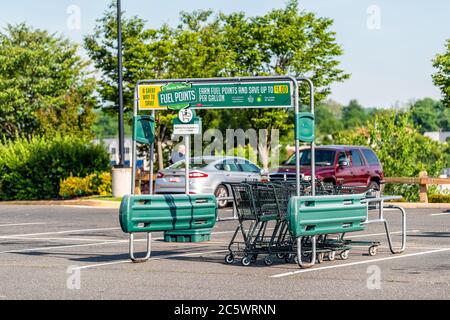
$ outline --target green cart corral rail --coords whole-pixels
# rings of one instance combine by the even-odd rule
[[[291,197],[288,208],[288,224],[291,234],[296,237],[307,236],[312,236],[324,234],[330,234],[354,232],[364,230],[364,221],[366,221],[368,216],[368,205],[362,201],[365,199],[365,194],[355,195],[310,196],[304,197]]]
[[[210,231],[215,225],[217,218],[217,201],[214,195],[128,195],[122,200],[119,217],[122,230],[130,235],[130,256],[133,262],[143,262],[149,260],[151,253],[151,232],[184,231],[199,230]],[[147,251],[145,257],[141,258],[136,258],[134,254],[134,233],[147,233]]]
[[[317,254],[317,236],[326,236],[332,234],[341,234],[337,241],[330,241],[324,240],[322,246],[333,252],[334,248],[341,248],[345,260],[348,253],[349,245],[356,244],[370,244],[369,255],[375,255],[379,244],[374,242],[362,241],[344,241],[342,236],[347,233],[356,232],[365,230],[367,224],[374,223],[382,223],[385,225],[386,233],[390,249],[393,254],[401,253],[405,250],[406,244],[406,214],[403,208],[392,206],[388,206],[388,208],[399,210],[402,216],[402,244],[400,249],[394,250],[387,221],[384,217],[384,201],[398,199],[400,197],[395,197],[367,198],[367,194],[353,194],[349,195],[314,196],[292,197],[289,202],[287,218],[288,228],[292,236],[296,239],[297,247],[297,257],[299,266],[303,268],[307,268],[315,265]],[[302,251],[303,239],[310,236],[311,242],[311,261],[307,263],[303,262],[302,257],[305,253]],[[379,217],[375,220],[369,220],[369,203],[378,203]]]

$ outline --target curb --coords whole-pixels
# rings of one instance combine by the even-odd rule
[[[0,201],[0,205],[21,206],[77,206],[92,207],[96,207],[116,209],[120,209],[120,202],[116,201],[89,200],[51,200],[47,201]]]
[[[418,203],[398,202],[385,202],[386,205],[394,205],[402,207],[406,209],[450,209],[450,203]]]

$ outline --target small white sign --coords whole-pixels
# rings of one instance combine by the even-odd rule
[[[184,124],[180,125],[174,125],[174,134],[177,135],[195,135],[200,133],[200,125],[198,124]]]
[[[194,116],[192,110],[188,108],[180,110],[178,117],[181,122],[186,124],[192,122]]]

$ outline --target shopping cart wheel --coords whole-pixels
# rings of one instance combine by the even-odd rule
[[[255,263],[257,260],[258,255],[257,254],[253,254],[251,257],[250,261],[252,262],[250,263]]]
[[[241,262],[243,266],[249,266],[251,263],[251,259],[246,256],[242,258]]]
[[[349,256],[349,250],[345,250],[340,253],[340,258],[343,260],[347,260]]]
[[[316,261],[320,264],[323,263],[324,257],[324,253],[322,252],[318,253],[317,252],[317,257]]]
[[[225,262],[228,264],[233,264],[234,262],[234,256],[233,254],[229,254],[225,256]]]
[[[286,258],[287,255],[283,253],[279,253],[276,255],[278,259],[282,260]]]
[[[264,260],[265,265],[267,266],[271,266],[273,263],[273,261],[270,257],[266,257]]]
[[[334,251],[330,251],[327,255],[327,260],[330,261],[334,261],[336,257],[336,252]]]
[[[370,247],[369,246],[368,252],[369,256],[373,256],[377,255],[378,247],[379,246],[374,245]]]

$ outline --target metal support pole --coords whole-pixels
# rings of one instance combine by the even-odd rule
[[[137,144],[133,133],[132,150],[132,155],[131,164],[130,162],[132,172],[131,173],[132,180],[131,183],[131,194],[135,195],[136,182],[135,184],[136,176],[136,162],[137,152],[136,147],[137,149]],[[133,119],[133,132],[135,132],[135,122],[134,120],[136,116],[137,118],[138,108],[138,88],[137,85],[134,91],[134,98]]]
[[[314,140],[311,144],[311,180],[312,196],[316,196],[316,172],[315,153],[315,148],[316,146]],[[310,91],[310,111],[314,116],[315,110],[315,99],[314,95],[315,91],[313,82],[308,78],[299,78],[296,80],[301,81],[303,81],[308,83]],[[297,93],[297,97],[298,99],[298,95]],[[299,162],[300,164],[300,159]]]
[[[155,156],[154,148],[154,144],[153,142],[150,146],[150,159],[149,163],[150,167],[149,178],[149,194],[152,195],[153,195],[154,191],[153,185],[154,167],[154,154]],[[156,113],[153,109],[152,114],[152,116],[155,120],[156,122]]]
[[[121,11],[121,0],[117,0],[117,24],[118,42],[117,40],[118,48],[118,116],[119,138],[119,162],[118,167],[124,168],[125,164],[125,150],[124,143],[125,139],[124,134],[124,112],[123,89],[123,74],[122,51],[122,34]]]
[[[185,156],[185,191],[186,195],[189,195],[190,191],[190,181],[189,177],[190,173],[190,167],[189,169],[190,163],[190,137],[189,135],[185,135],[184,139],[185,141],[185,147],[186,151]]]
[[[296,182],[297,196],[301,196],[301,181],[300,176],[301,172],[300,163],[300,142],[296,137],[295,141],[296,167]],[[299,86],[297,80],[295,80],[294,85],[294,95],[293,99],[294,101],[294,105],[295,121],[297,124],[297,116],[299,112]]]

